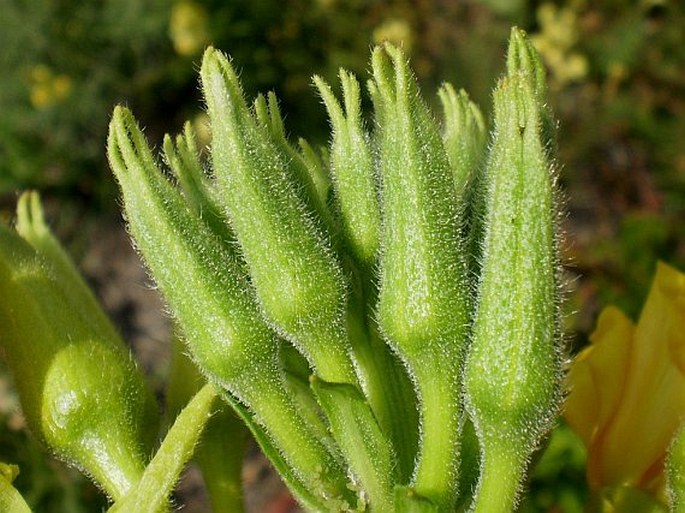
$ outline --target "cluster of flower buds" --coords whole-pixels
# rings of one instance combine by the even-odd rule
[[[201,389],[181,415],[147,469],[142,458],[147,395],[132,364],[100,314],[94,315],[81,287],[61,285],[75,280],[73,270],[65,271],[52,243],[46,244],[34,216],[20,216],[19,237],[1,228],[0,279],[6,291],[0,300],[3,344],[24,385],[23,399],[27,414],[50,446],[91,473],[118,501],[114,512],[144,503],[167,507],[157,483],[173,481],[178,461],[185,461],[198,435],[185,436],[182,427],[206,419],[216,392],[237,411],[300,503],[307,511],[448,512],[467,509],[491,513],[512,511],[517,504],[529,462],[559,411],[561,375],[555,177],[552,164],[553,124],[546,108],[543,68],[523,31],[512,30],[506,72],[494,92],[494,121],[488,146],[485,120],[468,95],[446,83],[438,93],[443,122],[436,121],[402,50],[387,43],[373,49],[367,89],[373,103],[372,122],[365,122],[359,81],[345,69],[340,72],[342,99],[319,76],[313,79],[331,120],[330,148],[318,152],[305,141],[289,142],[274,94],[247,101],[232,63],[218,50],[207,48],[199,71],[213,139],[205,160],[188,124],[180,136],[164,139],[164,167],[154,156],[130,110],[117,106],[109,126],[108,157],[121,189],[129,232],[170,308],[192,360],[210,384]],[[93,361],[108,361],[92,377]]]
[[[558,412],[560,375],[555,178],[550,162],[551,122],[544,101],[544,74],[537,56],[521,31],[512,31],[506,74],[495,90],[495,117],[488,150],[483,117],[465,93],[445,84],[438,94],[444,113],[442,131],[422,96],[402,50],[387,44],[373,49],[368,90],[373,102],[373,126],[368,130],[362,115],[359,83],[351,73],[341,70],[342,102],[320,77],[313,79],[332,121],[331,149],[321,156],[302,140],[297,148],[288,141],[275,95],[258,96],[252,105],[246,101],[235,70],[226,56],[211,48],[205,52],[200,74],[211,126],[210,172],[205,171],[190,130],[163,148],[176,183],[158,166],[130,112],[117,107],[110,129],[109,158],[121,187],[130,233],[170,305],[196,364],[237,408],[300,501],[312,510],[449,511],[471,499],[477,511],[508,511],[515,504],[529,459]],[[462,455],[463,425],[469,422],[478,441],[464,445],[477,455]],[[460,489],[460,473],[479,476],[474,488]],[[461,468],[461,460],[478,461],[479,471]]]
[[[288,141],[275,95],[258,96],[252,105],[246,101],[235,70],[226,56],[211,48],[205,52],[200,73],[212,131],[209,173],[205,171],[190,130],[163,147],[176,185],[157,164],[130,112],[116,108],[110,129],[109,158],[121,187],[130,233],[170,305],[196,364],[239,410],[300,501],[312,510],[450,511],[470,498],[471,489],[459,489],[460,473],[475,475],[472,469],[460,469],[464,422],[475,427],[478,470],[473,502],[476,511],[508,511],[515,504],[528,461],[557,414],[560,382],[555,183],[550,160],[551,134],[541,65],[522,31],[512,31],[507,73],[495,90],[495,118],[488,152],[483,117],[467,95],[446,84],[438,93],[445,114],[441,130],[422,96],[402,50],[387,44],[373,50],[368,90],[374,105],[372,130],[368,131],[362,117],[359,84],[351,73],[341,70],[342,103],[322,78],[314,80],[330,116],[333,136],[325,159],[303,141],[296,148]]]

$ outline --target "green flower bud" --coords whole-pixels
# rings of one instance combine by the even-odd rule
[[[205,172],[198,156],[195,136],[190,123],[185,123],[182,135],[177,135],[175,144],[167,134],[164,139],[164,154],[166,162],[176,178],[188,206],[196,216],[201,217],[205,223],[216,235],[220,239],[226,242],[229,248],[231,244],[235,242],[235,236],[225,221],[224,215],[214,185]]]
[[[1,343],[15,378],[28,424],[32,431],[62,459],[90,475],[114,500],[124,495],[142,475],[145,459],[157,423],[154,401],[124,344],[118,336],[63,250],[45,226],[37,194],[25,194],[19,200],[17,229],[21,236],[0,225],[0,287],[3,291],[0,301]]]
[[[163,175],[157,166],[143,135],[130,112],[117,106],[112,119],[108,144],[109,160],[121,187],[126,215],[131,234],[171,308],[195,360],[210,379],[249,407],[259,425],[264,426],[271,440],[292,467],[299,484],[332,496],[348,496],[344,471],[300,413],[287,391],[279,356],[280,341],[263,319],[244,268],[227,246],[186,204],[182,196]]]
[[[560,326],[558,316],[556,213],[554,201],[554,178],[542,138],[541,103],[535,89],[534,70],[529,68],[514,72],[502,80],[494,93],[495,123],[492,147],[485,173],[485,237],[483,243],[483,261],[471,345],[465,368],[465,384],[468,408],[481,444],[481,475],[475,502],[475,512],[511,511],[514,507],[526,464],[544,434],[550,427],[559,405],[560,357]],[[511,44],[515,48],[521,41],[513,39]]]
[[[485,155],[486,137],[484,120],[479,109],[469,98],[466,92],[461,89],[458,94],[450,84],[446,83],[441,88],[438,93],[442,105],[444,118],[443,139],[454,177],[455,196],[464,217],[465,251],[470,274],[476,276],[480,274],[483,206],[482,181],[482,166]]]
[[[381,242],[378,319],[383,332],[407,366],[418,391],[421,415],[421,440],[416,469],[411,484],[418,494],[431,500],[447,511],[452,508],[456,497],[461,407],[459,378],[469,316],[469,302],[464,259],[461,246],[452,172],[438,129],[419,93],[416,81],[399,49],[388,45],[374,49],[372,57],[374,83],[372,90],[379,127],[378,139],[381,181],[381,203],[384,227]]]
[[[351,73],[341,69],[339,74],[343,90],[344,112],[329,86],[318,76],[314,76],[314,82],[319,91],[328,112],[333,130],[330,155],[332,179],[335,187],[335,196],[342,222],[342,228],[345,240],[355,258],[360,264],[368,269],[374,264],[379,246],[380,214],[373,158],[369,137],[364,128],[361,117],[360,85]]]
[[[293,147],[289,142],[287,138],[284,124],[275,93],[271,90],[266,98],[259,93],[254,102],[254,113],[259,126],[271,135],[271,140],[286,159],[290,170],[296,183],[302,187],[302,197],[305,203],[318,214],[319,218],[324,222],[327,228],[332,229],[332,221],[327,205],[327,194],[329,186],[327,177],[316,161],[311,160],[312,154],[305,154],[307,143],[301,138],[300,143],[302,152]]]
[[[130,112],[118,106],[113,113],[108,147],[110,162],[121,187],[127,221],[132,237],[181,326],[195,358],[229,390],[240,398],[250,398],[257,393],[253,389],[258,375],[277,375],[278,341],[261,319],[260,311],[249,293],[249,282],[236,257],[202,220],[193,214],[181,195],[164,176],[156,164],[143,135]]]
[[[235,72],[226,58],[211,47],[206,51],[200,72],[213,132],[212,147],[213,170],[232,226],[239,241],[243,256],[250,270],[251,281],[265,315],[277,330],[296,345],[308,358],[319,375],[327,381],[355,383],[356,379],[348,353],[349,345],[344,329],[345,285],[341,270],[323,230],[300,192],[302,185],[297,183],[287,158],[247,107]],[[270,111],[272,116],[276,109],[273,105]]]
[[[551,109],[547,102],[547,84],[544,64],[538,53],[524,31],[514,26],[511,31],[506,65],[508,74],[513,75],[520,72],[528,77],[539,108],[541,129],[541,135],[543,146],[552,156],[556,156],[556,126]]]
[[[456,197],[468,204],[467,189],[475,177],[484,155],[486,140],[485,124],[480,110],[469,98],[467,93],[463,90],[456,92],[451,84],[445,82],[438,92],[439,97],[443,110],[444,124],[442,137],[453,174]]]

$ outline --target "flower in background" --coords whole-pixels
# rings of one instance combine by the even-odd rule
[[[72,82],[70,77],[65,74],[56,74],[48,67],[42,64],[33,67],[30,71],[30,101],[33,107],[37,109],[44,109],[61,102],[70,95],[72,87]]]
[[[574,6],[558,7],[551,3],[544,3],[537,9],[537,17],[541,29],[539,33],[532,36],[531,40],[550,70],[551,85],[556,88],[561,88],[569,83],[579,81],[587,75],[588,69],[587,58],[575,48],[580,35],[577,25],[577,13]]]
[[[373,30],[373,40],[376,45],[386,41],[401,47],[407,54],[411,53],[413,42],[413,35],[410,23],[405,19],[396,17],[392,17],[385,20]]]
[[[200,4],[190,1],[179,1],[173,5],[170,19],[169,34],[175,50],[179,55],[186,56],[190,56],[199,55],[208,43],[209,37],[207,25],[208,17],[206,9]]]
[[[616,490],[632,489],[641,494],[646,493],[665,503],[664,461],[669,444],[685,415],[685,274],[660,262],[653,283],[637,325],[618,309],[610,306],[601,312],[595,332],[591,336],[591,345],[577,356],[569,373],[570,393],[566,403],[565,418],[583,440],[588,450],[587,475],[588,483],[596,496],[617,497]]]

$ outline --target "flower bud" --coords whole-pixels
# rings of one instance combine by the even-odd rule
[[[556,215],[554,200],[554,177],[543,142],[540,98],[535,90],[534,69],[527,68],[514,72],[501,81],[494,94],[495,122],[493,142],[485,173],[485,204],[483,260],[471,343],[465,369],[465,385],[468,408],[481,444],[481,473],[475,511],[509,511],[513,508],[526,464],[543,434],[549,429],[559,404],[560,369],[557,268]],[[521,40],[513,38],[509,52],[515,51]]]
[[[318,75],[313,78],[328,112],[332,127],[331,156],[331,174],[334,185],[336,202],[340,213],[344,238],[356,260],[367,269],[373,265],[377,256],[379,242],[380,218],[375,171],[370,141],[362,122],[359,84],[351,73],[341,69],[339,74],[343,89],[344,111],[329,86]]]
[[[182,133],[176,137],[175,143],[169,135],[165,136],[163,145],[165,159],[178,183],[188,207],[193,211],[196,216],[200,217],[219,239],[223,240],[229,248],[235,243],[235,236],[226,222],[216,190],[211,180],[203,168],[197,150],[195,135],[190,123],[186,123]]]
[[[483,159],[486,140],[485,124],[480,110],[469,98],[468,94],[463,90],[456,92],[451,84],[445,83],[437,93],[442,105],[444,120],[443,132],[442,136],[449,161],[453,172],[455,193],[461,202],[468,203],[467,188],[474,179]]]
[[[0,463],[0,511],[11,513],[31,513],[31,510],[20,493],[12,484],[13,481],[20,471],[16,465],[9,465],[4,463]]]
[[[465,90],[460,90],[457,94],[451,84],[445,83],[437,93],[442,104],[444,118],[443,139],[453,174],[456,200],[463,217],[464,249],[470,274],[475,276],[480,275],[481,245],[483,228],[482,223],[483,214],[482,171],[486,143],[485,124],[480,110],[469,98]]]
[[[25,194],[19,200],[17,229],[21,236],[0,225],[0,287],[3,291],[0,301],[0,319],[3,327],[0,340],[15,378],[29,427],[57,456],[87,473],[114,499],[125,494],[140,478],[157,420],[153,399],[127,350],[61,247],[45,226],[37,194]]]
[[[108,143],[109,160],[121,187],[126,215],[131,234],[146,263],[170,306],[194,359],[208,378],[247,406],[258,424],[264,426],[272,443],[282,452],[301,486],[318,488],[331,496],[348,494],[344,472],[304,418],[287,392],[279,357],[280,340],[263,319],[244,268],[235,255],[199,217],[193,214],[180,193],[166,178],[156,164],[143,135],[130,112],[118,106],[113,113]]]
[[[355,383],[356,379],[348,353],[349,345],[344,329],[345,284],[341,270],[323,230],[300,191],[304,185],[295,181],[297,174],[289,167],[287,157],[247,107],[235,72],[226,58],[219,52],[211,48],[206,51],[200,73],[213,133],[212,146],[212,160],[218,188],[250,272],[251,282],[265,315],[276,329],[297,346],[309,359],[318,374],[327,381]],[[276,107],[272,105],[270,113],[274,115]]]
[[[418,389],[421,417],[421,442],[412,484],[415,491],[447,511],[453,507],[456,496],[461,406],[459,378],[469,316],[469,302],[464,259],[461,245],[452,171],[437,127],[419,93],[416,81],[399,49],[388,45],[374,49],[372,56],[374,83],[372,91],[379,127],[378,139],[383,229],[381,240],[378,318],[381,329],[406,365]]]
[[[286,159],[288,168],[294,180],[301,188],[300,195],[306,205],[316,212],[328,229],[334,229],[327,204],[327,195],[329,187],[328,177],[320,166],[321,163],[311,159],[314,155],[312,149],[304,139],[299,140],[300,152],[288,141],[283,120],[275,93],[271,90],[266,97],[260,93],[255,99],[253,107],[255,118],[259,126],[271,135],[271,141],[279,150]]]

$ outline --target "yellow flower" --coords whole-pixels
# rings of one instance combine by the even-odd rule
[[[659,263],[654,281],[636,326],[618,308],[608,307],[601,313],[596,330],[591,336],[592,344],[577,356],[569,374],[570,394],[566,403],[565,418],[583,440],[588,450],[587,478],[591,488],[595,491],[625,487],[639,488],[663,499],[664,476],[663,469],[667,448],[685,414],[685,274],[663,263]]]
[[[29,95],[30,101],[34,108],[39,109],[47,108],[63,101],[70,95],[72,86],[71,78],[67,75],[63,74],[59,74],[55,75],[51,69],[44,65],[40,64],[33,67],[30,72],[30,79],[31,85]]]
[[[183,0],[174,4],[172,8],[170,20],[169,33],[175,50],[179,55],[186,56],[191,56],[199,54],[204,48],[208,42],[209,38],[208,27],[208,15],[206,9],[201,5],[195,2]]]
[[[408,21],[402,18],[388,18],[373,30],[373,39],[374,43],[379,44],[386,41],[402,47],[405,52],[410,53],[413,45],[413,36],[412,29]]]
[[[586,57],[574,49],[580,37],[580,33],[578,29],[578,4],[574,3],[565,7],[558,7],[549,2],[545,2],[537,9],[537,16],[541,31],[531,38],[534,45],[549,68],[552,88],[561,88],[568,83],[581,81],[588,73],[588,63]]]

